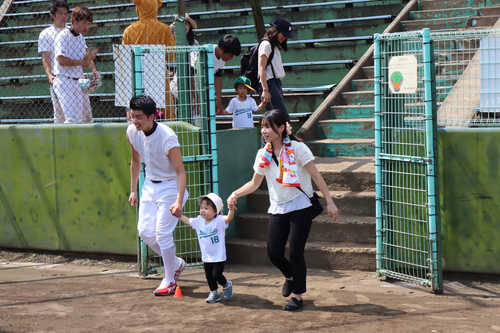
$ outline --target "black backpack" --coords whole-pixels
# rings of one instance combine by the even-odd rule
[[[258,45],[254,46],[250,49],[250,53],[242,55],[240,63],[241,65],[241,76],[244,76],[250,79],[252,88],[258,91],[259,87],[258,74],[258,50],[260,45],[264,40],[270,42],[272,50],[268,59],[266,67],[270,65],[274,76],[274,69],[271,63],[274,56],[274,46],[271,41],[268,37],[264,37],[259,43]]]

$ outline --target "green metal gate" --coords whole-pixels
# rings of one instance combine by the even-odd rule
[[[443,291],[440,246],[439,190],[438,188],[436,100],[435,74],[433,45],[428,28],[421,31],[375,35],[375,75],[376,197],[377,274],[426,286],[439,293]]]
[[[149,94],[156,94],[158,99],[164,99],[159,106],[166,116],[166,125],[172,128],[179,138],[185,168],[187,175],[187,187],[189,198],[183,209],[185,216],[194,217],[199,214],[197,199],[200,195],[211,192],[218,193],[217,151],[215,114],[215,97],[213,67],[213,45],[178,47],[152,46],[135,46],[132,51],[133,57],[132,69],[133,73],[132,84],[134,95]],[[188,268],[201,267],[202,263],[196,232],[190,227],[179,221],[174,233],[174,242],[177,255],[185,260]],[[145,276],[163,271],[161,256],[153,252],[143,241],[138,239],[138,259],[139,273]],[[142,167],[139,183],[139,197],[144,178]]]

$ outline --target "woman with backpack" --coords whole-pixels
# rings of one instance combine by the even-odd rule
[[[272,26],[265,34],[264,38],[259,45],[258,54],[258,75],[261,88],[260,92],[262,102],[266,103],[266,110],[277,109],[283,111],[286,116],[287,122],[290,122],[290,116],[285,105],[283,98],[283,93],[281,80],[285,75],[283,64],[280,51],[282,49],[286,52],[288,51],[287,42],[287,38],[293,38],[291,31],[291,23],[287,20],[283,18],[279,18],[274,22]],[[271,63],[267,63],[271,57]]]

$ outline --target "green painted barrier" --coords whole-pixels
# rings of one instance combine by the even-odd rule
[[[125,133],[127,124],[82,124],[78,125],[66,125],[0,126],[0,140],[5,143],[2,148],[2,160],[0,164],[0,246],[13,248],[134,254],[136,250],[136,232],[135,209],[128,204],[130,148]]]
[[[500,274],[500,188],[499,184],[500,174],[500,129],[496,128],[466,129],[439,129],[439,145],[441,218],[443,265],[443,269],[453,271]]]

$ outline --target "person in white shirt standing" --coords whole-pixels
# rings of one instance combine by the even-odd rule
[[[53,70],[55,65],[55,56],[54,49],[56,36],[66,27],[66,22],[68,21],[69,13],[69,8],[67,4],[64,0],[53,0],[50,6],[50,15],[53,20],[53,25],[45,29],[40,33],[38,41],[38,51],[42,56],[42,61],[45,72],[49,80],[51,97],[54,111],[54,123],[63,123],[65,119],[62,109],[53,89],[53,82],[55,78]]]
[[[250,90],[254,92],[256,91],[251,87],[251,81],[247,77],[241,76],[236,79],[234,86],[235,90],[238,94],[238,96],[233,98],[226,109],[222,114],[233,114],[233,128],[249,128],[254,127],[253,116],[253,112],[259,112],[266,105],[262,101],[258,107],[253,97],[247,96]]]
[[[155,122],[156,104],[151,97],[144,95],[130,99],[130,112],[132,123],[127,129],[127,137],[130,144],[132,157],[131,164],[131,192],[129,198],[130,205],[135,206],[138,202],[137,191],[138,181],[142,159],[146,166],[145,178],[140,199],[138,227],[139,236],[150,248],[162,257],[165,271],[165,277],[154,293],[155,296],[165,296],[174,294],[177,287],[177,279],[187,265],[184,260],[175,256],[175,247],[173,237],[173,232],[183,212],[183,207],[188,198],[186,187],[187,179],[177,135],[169,126]]]
[[[64,123],[71,123],[92,122],[92,114],[88,94],[83,93],[79,81],[87,67],[91,68],[95,76],[99,75],[93,62],[99,50],[88,49],[83,36],[87,33],[93,20],[93,15],[91,10],[85,7],[77,7],[72,12],[72,26],[61,31],[57,36],[55,40],[55,57],[56,59],[54,73],[56,77],[53,82],[53,87],[56,95],[65,117]]]

